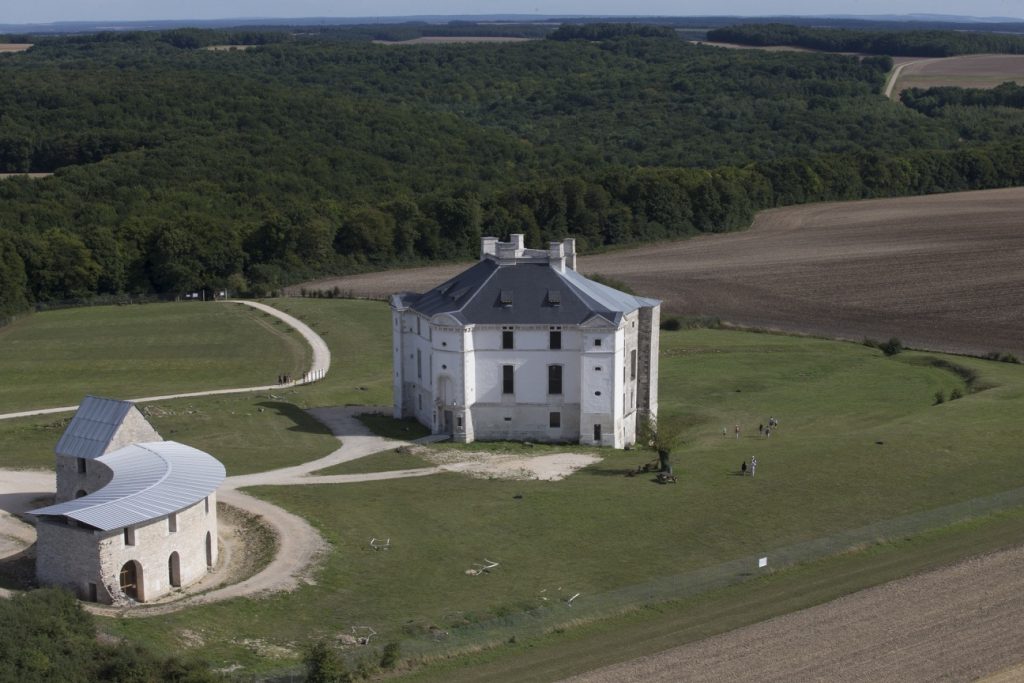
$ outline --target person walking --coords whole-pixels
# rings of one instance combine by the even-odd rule
[[[739,440],[741,432],[740,426],[739,424],[736,424],[734,430],[735,434],[735,438]]]
[[[746,474],[747,468],[747,464],[745,460],[744,460],[741,465],[741,476],[745,476]]]
[[[756,475],[757,461],[756,456],[755,456],[753,457],[752,457],[750,469],[752,477]]]

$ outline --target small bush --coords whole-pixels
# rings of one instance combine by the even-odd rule
[[[934,396],[934,401],[933,405],[938,405],[944,403],[945,399],[943,390],[937,390]]]
[[[886,343],[880,345],[879,347],[885,355],[892,356],[901,352],[904,348],[901,340],[895,337],[891,337]]]
[[[1013,353],[1002,353],[993,351],[988,353],[983,356],[984,359],[1015,364],[1020,364],[1021,361]]]
[[[383,650],[380,662],[380,667],[383,669],[391,669],[395,667],[398,662],[400,655],[400,645],[397,641],[393,641],[386,644]]]
[[[677,331],[681,329],[682,325],[681,321],[677,318],[667,318],[661,322],[660,329],[666,331]]]
[[[950,393],[950,401],[956,400],[962,397],[963,394],[959,388],[954,388]]]

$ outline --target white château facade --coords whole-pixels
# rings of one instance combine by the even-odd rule
[[[223,465],[209,454],[179,443],[163,440],[131,402],[88,396],[84,400],[56,447],[57,494],[55,504],[29,512],[37,518],[36,574],[40,584],[64,586],[86,601],[114,604],[149,601],[201,579],[217,563],[218,545],[216,490],[226,475]]]
[[[638,421],[657,417],[657,396],[660,301],[627,294],[584,277],[576,271],[575,241],[552,242],[548,250],[525,249],[523,235],[513,234],[508,243],[484,236],[478,264],[424,294],[403,293],[392,295],[394,417],[414,417],[437,434],[451,434],[453,441],[495,440],[568,441],[621,448],[636,442]]]

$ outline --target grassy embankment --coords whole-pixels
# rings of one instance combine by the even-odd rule
[[[297,376],[308,366],[310,352],[300,335],[267,314],[236,305],[190,303],[119,307],[80,308],[34,315],[0,330],[0,376],[13,378],[0,387],[0,405],[11,411],[76,404],[85,393],[125,398],[272,383],[281,372]],[[385,307],[373,302],[286,299],[269,302],[303,320],[327,341],[332,351],[332,370],[324,380],[307,386],[256,393],[163,401],[142,406],[161,435],[206,450],[225,463],[229,476],[303,463],[329,453],[339,445],[335,438],[301,409],[314,406],[354,404],[380,405],[390,403],[389,345],[379,342],[391,333]],[[72,413],[0,421],[0,467],[53,467],[53,449]]]
[[[1017,418],[1024,404],[1024,367],[953,358],[993,387],[935,406],[935,392],[967,391],[959,375],[928,363],[933,354],[906,353],[890,358],[863,346],[781,336],[705,330],[662,334],[661,430],[674,435],[677,486],[657,486],[649,478],[623,476],[649,456],[636,452],[606,452],[606,460],[561,482],[478,480],[457,475],[334,486],[260,487],[253,492],[311,520],[333,547],[313,585],[259,601],[235,601],[150,619],[105,623],[106,630],[165,648],[181,647],[185,630],[202,636],[202,653],[218,663],[237,663],[256,672],[291,662],[309,639],[351,633],[352,626],[371,625],[382,642],[401,639],[406,655],[432,657],[452,646],[474,648],[508,641],[510,632],[521,645],[500,647],[451,665],[480,664],[510,680],[527,676],[510,661],[531,661],[554,676],[720,630],[979,551],[1020,541],[1020,514],[1009,513],[928,533],[970,515],[970,509],[933,517],[926,511],[1024,486],[1015,457],[1024,429]],[[349,356],[335,359],[334,379],[295,398],[301,402],[354,394],[374,397],[388,386],[387,347],[346,336]],[[314,317],[316,330],[359,305],[362,323],[388,328],[385,306],[350,302],[288,301],[295,314]],[[561,634],[560,623],[597,618],[679,598],[693,620],[659,607]],[[749,559],[764,554],[778,567],[783,560],[806,564],[759,578]],[[468,577],[464,571],[486,558],[502,563],[492,574]],[[757,437],[757,424],[778,416],[782,426],[769,440]],[[373,553],[366,544],[371,536],[392,538],[392,550]],[[737,476],[739,463],[758,456],[757,478]],[[609,641],[634,642],[650,637],[640,649],[616,650]],[[579,659],[574,662],[550,649],[566,642]],[[758,600],[735,584],[757,580]],[[577,591],[582,594],[570,609],[562,601]],[[893,522],[911,517],[913,533]],[[731,435],[736,422],[743,428],[741,440]],[[437,676],[457,676],[443,664]]]

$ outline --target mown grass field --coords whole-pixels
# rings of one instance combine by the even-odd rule
[[[239,663],[254,672],[294,664],[304,642],[351,633],[352,626],[369,625],[380,633],[379,642],[402,641],[406,654],[429,654],[447,645],[433,636],[447,631],[452,642],[492,644],[503,622],[523,625],[522,639],[539,638],[527,628],[532,612],[579,592],[578,615],[605,602],[613,613],[624,594],[641,606],[701,570],[735,572],[728,563],[829,536],[838,539],[824,554],[843,553],[868,567],[816,593],[860,587],[933,562],[956,559],[947,546],[969,553],[970,543],[915,543],[896,540],[898,560],[872,565],[872,556],[891,557],[869,545],[855,553],[840,532],[1024,486],[1024,473],[1015,462],[1024,429],[1018,418],[1024,406],[1024,367],[960,358],[950,360],[976,371],[989,389],[934,406],[935,392],[967,391],[959,375],[931,364],[934,354],[908,352],[891,358],[861,345],[761,334],[702,330],[662,333],[661,431],[674,444],[673,461],[680,483],[666,486],[623,474],[651,456],[640,452],[605,451],[606,460],[560,482],[482,480],[456,475],[333,486],[260,487],[252,492],[311,520],[332,546],[314,584],[287,595],[223,603],[150,619],[104,622],[104,630],[165,649],[180,649],[197,632],[204,643],[197,652],[219,664]],[[316,317],[333,349],[346,349],[328,381],[296,396],[297,403],[342,402],[362,394],[381,402],[388,382],[385,345],[352,339],[336,321],[352,303],[297,300],[291,313]],[[381,304],[364,304],[362,322],[387,332],[387,308]],[[748,612],[751,618],[800,605],[790,593]],[[742,604],[700,626],[699,633],[736,624]],[[486,558],[502,563],[490,574],[468,577],[464,571]],[[812,576],[826,583],[831,560],[807,558]],[[756,427],[772,415],[782,422],[770,439],[758,438]],[[1006,524],[991,543],[1019,542],[1019,525]],[[374,553],[366,544],[371,536],[392,538],[392,550]],[[756,455],[759,465],[756,478],[737,476],[739,465]],[[732,595],[728,585],[707,592],[708,605]],[[802,580],[782,578],[781,585],[798,591]],[[542,649],[562,635],[535,641]],[[593,651],[578,666],[601,660]],[[726,583],[756,578],[748,577],[722,576]],[[188,420],[179,427],[187,443]],[[743,438],[732,438],[738,422]]]
[[[34,315],[0,331],[0,375],[14,379],[0,384],[0,405],[12,412],[33,408],[75,404],[87,393],[123,398],[273,383],[279,373],[299,376],[308,364],[309,351],[299,335],[267,315],[238,305],[192,303],[73,309]],[[389,344],[379,342],[390,333],[386,306],[374,302],[288,299],[269,301],[311,325],[331,346],[333,367],[327,378],[316,384],[261,393],[183,399],[142,405],[162,437],[185,442],[218,456],[231,475],[293,465],[320,457],[337,448],[338,441],[300,409],[349,403],[382,404],[390,403]],[[53,449],[72,413],[0,421],[0,467],[53,467]],[[171,348],[166,361],[160,355]]]
[[[123,306],[84,307],[33,314],[0,329],[0,413],[77,404],[85,394],[129,398],[216,389],[273,384],[280,373],[299,374],[308,366],[310,351],[297,332],[262,313],[238,304],[192,302]]]

